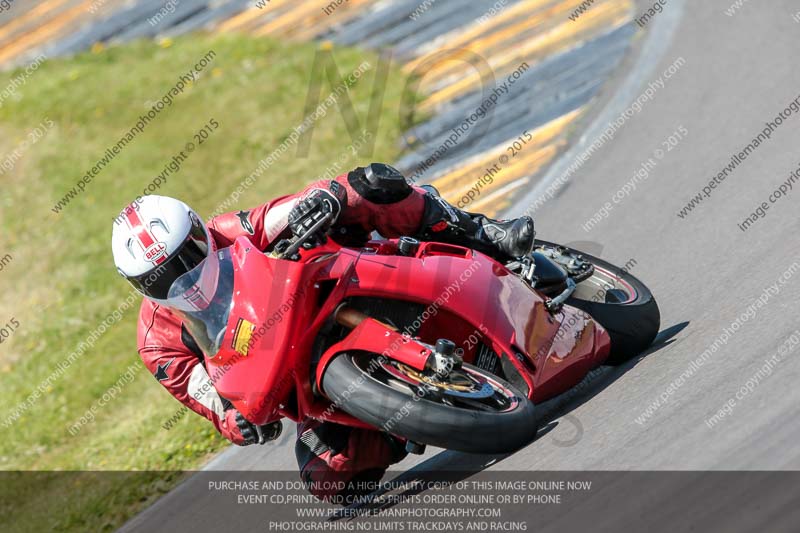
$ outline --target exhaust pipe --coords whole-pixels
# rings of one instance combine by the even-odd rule
[[[364,313],[344,304],[335,309],[334,318],[337,323],[347,328],[354,329],[364,320],[370,317]],[[387,328],[394,331],[398,331],[396,327],[390,325],[380,321],[377,321]]]

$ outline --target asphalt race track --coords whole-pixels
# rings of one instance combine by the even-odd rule
[[[425,469],[495,469],[521,471],[578,470],[786,470],[800,469],[800,424],[796,423],[800,366],[798,305],[800,297],[800,231],[793,188],[773,203],[770,195],[786,182],[799,189],[791,174],[799,168],[800,107],[772,128],[767,126],[800,95],[800,73],[795,56],[800,47],[800,24],[791,17],[800,8],[788,0],[746,3],[732,16],[726,15],[732,0],[694,1],[669,0],[629,57],[622,76],[607,87],[581,138],[509,213],[531,212],[536,197],[552,196],[534,211],[539,236],[547,240],[586,244],[587,250],[620,265],[633,260],[632,273],[648,284],[660,304],[663,330],[658,345],[624,367],[600,369],[575,393],[542,407],[549,421],[536,441],[511,456],[487,458],[429,449],[424,456],[408,458],[395,468],[411,470],[422,462]],[[213,493],[192,492],[188,481],[128,524],[124,530],[206,530],[218,523],[204,509],[214,508]],[[207,467],[218,470],[296,470],[293,428],[288,424],[276,445],[229,449]],[[567,170],[607,127],[660,78],[665,83],[575,171]],[[767,127],[770,135],[711,189],[709,182]],[[709,194],[681,217],[679,213],[704,187]],[[745,230],[739,227],[764,201],[767,206]],[[653,3],[639,3],[640,13]]]

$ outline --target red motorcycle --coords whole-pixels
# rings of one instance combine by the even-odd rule
[[[249,420],[259,425],[285,417],[297,422],[308,417],[356,427],[377,428],[408,440],[408,450],[420,452],[426,444],[467,452],[504,454],[533,441],[537,433],[537,404],[573,387],[591,370],[601,364],[619,364],[649,347],[658,332],[660,317],[655,299],[640,281],[611,264],[563,246],[537,240],[532,256],[505,265],[468,248],[435,242],[421,242],[405,237],[395,240],[374,240],[359,248],[341,246],[330,240],[309,249],[303,246],[328,222],[324,218],[304,235],[279,243],[274,252],[265,255],[244,238],[217,252],[219,275],[214,301],[205,311],[186,313],[187,326],[206,354],[206,366],[216,388]]]

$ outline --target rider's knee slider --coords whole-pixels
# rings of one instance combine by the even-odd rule
[[[399,171],[390,165],[378,163],[373,163],[366,167],[359,167],[348,173],[348,182],[358,194],[367,200],[376,204],[389,204],[401,201],[408,197],[413,190],[407,181]]]

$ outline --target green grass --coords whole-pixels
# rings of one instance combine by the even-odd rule
[[[301,122],[316,45],[285,43],[239,36],[183,38],[167,45],[144,42],[44,63],[19,90],[19,101],[8,100],[0,110],[0,154],[10,154],[36,125],[50,119],[55,124],[41,140],[24,150],[14,169],[2,175],[0,258],[9,252],[14,260],[1,271],[0,327],[13,317],[20,322],[19,330],[0,346],[0,403],[4,420],[105,317],[119,306],[131,288],[116,273],[110,253],[111,221],[125,204],[135,197],[212,117],[221,125],[158,193],[181,198],[206,216]],[[113,529],[174,485],[182,476],[173,472],[195,469],[228,444],[205,419],[189,413],[168,431],[161,426],[181,406],[143,369],[73,437],[67,428],[86,412],[137,358],[136,347],[137,302],[19,419],[1,432],[0,470],[51,470],[165,471],[135,475],[104,474],[87,478],[53,473],[0,475],[0,529],[5,530],[64,530],[93,531]],[[340,158],[351,140],[339,110],[333,107],[316,125],[308,156],[299,158],[293,146],[230,209],[254,206],[270,198],[298,190]],[[210,49],[217,56],[201,77],[116,157],[60,215],[50,209],[124,133]],[[357,156],[347,152],[341,160],[343,171],[368,161],[394,160],[398,154],[400,98],[406,80],[394,69],[389,76],[373,153]],[[375,69],[371,69],[349,92],[362,126],[366,120]],[[354,70],[365,59],[377,67],[377,58],[362,51],[337,48],[332,52],[342,76]],[[16,72],[0,75],[0,87],[5,87]],[[327,80],[322,89],[323,100],[332,90]]]

